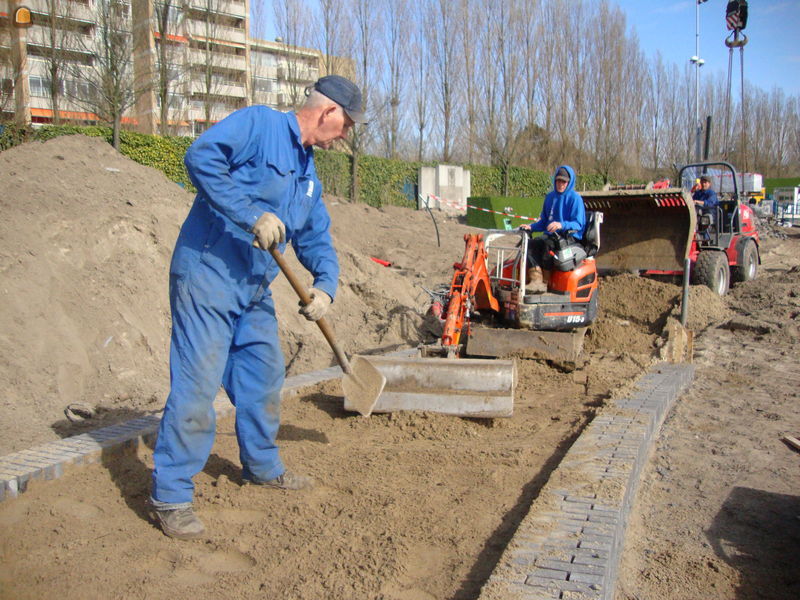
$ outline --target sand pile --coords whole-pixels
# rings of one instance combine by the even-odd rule
[[[62,410],[75,401],[98,407],[106,421],[161,409],[168,387],[168,345],[169,339],[168,268],[174,241],[194,197],[156,171],[128,160],[99,138],[69,136],[18,146],[0,154],[0,206],[5,217],[0,224],[0,261],[3,301],[0,316],[0,352],[4,358],[0,377],[5,393],[0,401],[0,422],[15,423],[16,436],[5,436],[0,443],[0,454],[31,446],[71,430]],[[345,350],[390,349],[417,343],[427,295],[420,286],[444,280],[463,243],[462,234],[468,228],[438,216],[446,260],[438,260],[435,229],[429,215],[396,208],[381,211],[363,205],[353,206],[333,201],[334,234],[342,268],[340,292],[331,318]],[[290,375],[332,365],[332,354],[315,326],[297,315],[297,299],[283,278],[274,285],[281,326],[282,345]],[[371,260],[372,255],[393,262],[389,269]]]

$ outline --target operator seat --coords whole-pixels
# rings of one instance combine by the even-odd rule
[[[600,246],[600,226],[603,221],[603,213],[598,211],[588,211],[586,214],[586,223],[583,234],[582,244],[586,252],[586,256],[590,258],[595,256],[599,250]]]

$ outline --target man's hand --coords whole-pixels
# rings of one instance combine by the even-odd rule
[[[267,251],[273,244],[285,241],[285,227],[282,221],[273,213],[265,212],[256,222],[251,231],[255,236],[255,240],[260,248]]]
[[[317,321],[325,315],[332,301],[329,295],[321,290],[313,287],[309,289],[309,294],[311,298],[311,303],[301,307],[299,312],[310,321]]]
[[[520,224],[518,228],[519,230],[530,231],[531,228],[530,224]]]
[[[550,223],[547,227],[547,232],[553,233],[554,232],[562,228],[562,223],[560,222],[555,221]]]

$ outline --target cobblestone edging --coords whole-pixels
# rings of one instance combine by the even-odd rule
[[[92,431],[0,457],[0,501],[15,497],[24,492],[29,482],[35,480],[49,480],[61,477],[65,470],[75,465],[98,463],[105,452],[122,452],[136,448],[141,444],[153,444],[160,420],[160,414],[140,417],[117,425],[97,429]],[[290,396],[311,385],[341,377],[343,371],[338,367],[331,367],[309,373],[287,378],[282,393],[283,397]],[[227,398],[218,398],[214,406],[218,417],[225,417],[234,410]]]
[[[553,473],[528,515],[523,520],[494,571],[482,590],[479,600],[513,599],[526,600],[562,599],[579,600],[610,600],[614,598],[617,570],[622,553],[626,527],[638,487],[640,476],[662,424],[673,403],[691,384],[694,374],[694,366],[659,363],[638,381],[636,391],[628,397],[611,402],[586,428]]]

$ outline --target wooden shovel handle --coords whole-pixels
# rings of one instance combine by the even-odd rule
[[[312,301],[306,289],[293,272],[279,251],[277,245],[273,245],[268,249],[271,255],[297,294],[303,304],[307,305]],[[315,322],[319,327],[334,353],[343,371],[347,374],[351,374],[352,370],[345,354],[336,341],[332,330],[326,319],[322,317]],[[255,246],[260,247],[256,241]]]

